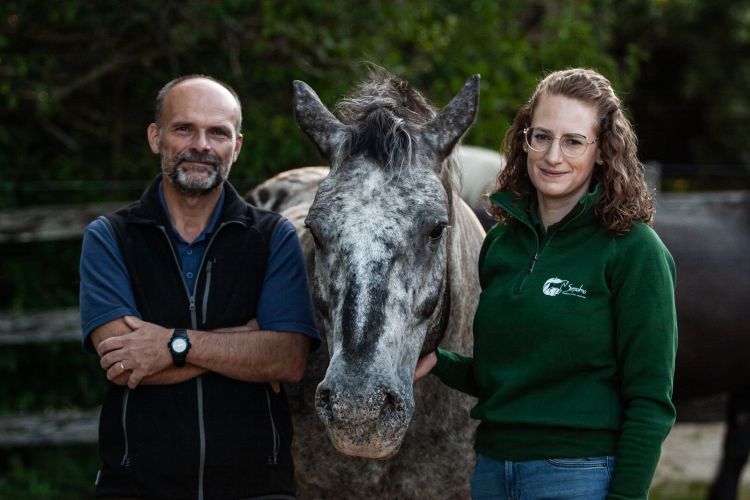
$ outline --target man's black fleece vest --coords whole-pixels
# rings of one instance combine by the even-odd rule
[[[165,499],[205,498],[210,499],[240,498],[268,494],[294,494],[293,471],[290,449],[292,434],[291,421],[285,396],[273,393],[266,384],[245,383],[209,373],[190,381],[172,385],[142,385],[131,391],[111,383],[100,416],[99,445],[103,466],[97,485],[97,495],[134,496]],[[159,201],[157,179],[139,201],[108,217],[116,236],[128,270],[138,310],[144,320],[169,328],[179,327],[203,330],[242,325],[256,317],[256,308],[264,277],[272,232],[280,220],[279,215],[257,209],[245,203],[227,182],[221,215],[213,232],[193,290],[188,290],[182,277],[168,220]]]

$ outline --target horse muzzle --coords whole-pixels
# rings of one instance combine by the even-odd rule
[[[329,438],[338,451],[347,455],[373,459],[386,459],[396,454],[399,450],[413,413],[414,404],[411,390],[407,394],[390,384],[362,382],[362,373],[358,378],[346,377],[343,383],[329,372],[324,380],[318,387],[316,393],[315,404],[318,415],[325,424]]]

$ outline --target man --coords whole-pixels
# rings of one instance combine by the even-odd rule
[[[228,85],[203,75],[189,75],[169,82],[157,96],[155,122],[147,127],[150,150],[161,157],[161,173],[138,202],[89,224],[84,238],[81,261],[81,310],[84,349],[97,353],[110,384],[100,415],[99,448],[103,464],[96,481],[97,497],[193,499],[235,498],[294,499],[291,416],[279,381],[297,381],[302,377],[309,349],[320,343],[314,321],[301,249],[293,226],[281,216],[254,208],[242,200],[226,178],[242,147],[240,101]]]

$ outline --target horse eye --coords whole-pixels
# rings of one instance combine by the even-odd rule
[[[312,226],[305,222],[304,227],[308,230],[312,237],[316,248],[322,248],[321,242],[320,241],[315,231]]]
[[[442,222],[438,222],[436,226],[433,228],[429,234],[429,238],[431,242],[436,242],[441,238],[445,228],[447,227],[447,223]]]

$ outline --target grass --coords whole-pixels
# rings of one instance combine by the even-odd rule
[[[649,500],[706,500],[710,484],[706,482],[694,482],[664,483],[655,487],[650,491]],[[739,493],[738,500],[750,500],[750,487],[744,487]]]
[[[95,445],[84,446],[73,446],[15,449],[4,449],[0,461],[0,499],[25,500],[84,500],[93,498],[95,474],[100,464]]]

